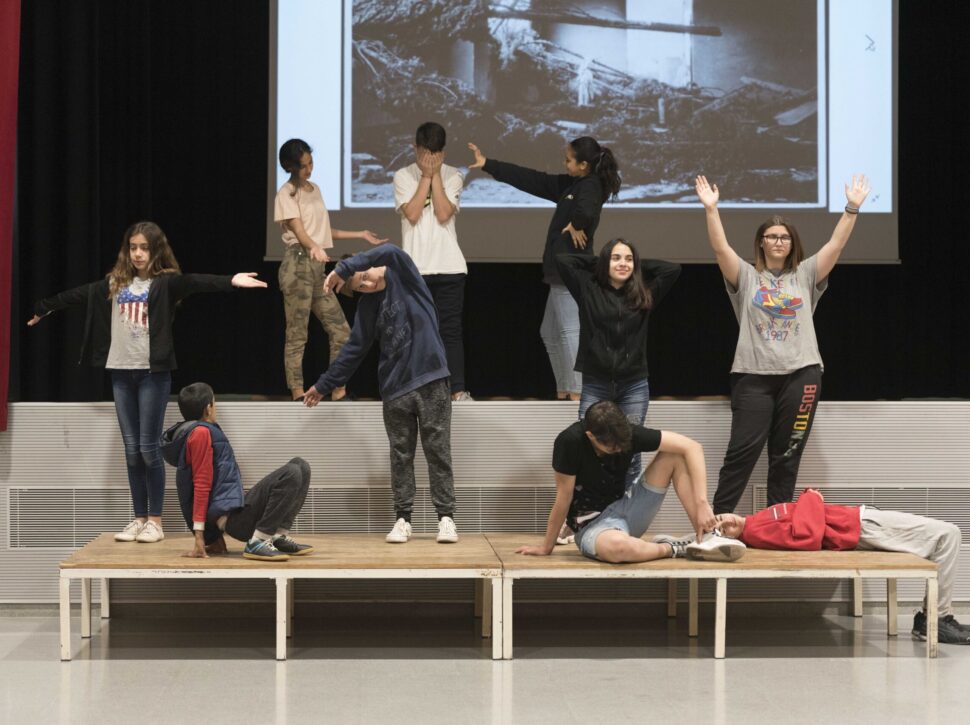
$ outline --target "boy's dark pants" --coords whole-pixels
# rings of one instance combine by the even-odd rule
[[[281,529],[289,530],[304,503],[310,483],[310,465],[298,456],[266,476],[245,494],[244,507],[230,513],[226,521],[225,532],[237,540],[248,541],[256,530],[268,534],[274,534]]]
[[[448,378],[442,378],[383,404],[383,416],[390,447],[391,476],[395,511],[398,517],[410,518],[415,495],[414,458],[419,431],[428,467],[432,502],[439,516],[453,516],[455,501],[450,444],[452,403]]]

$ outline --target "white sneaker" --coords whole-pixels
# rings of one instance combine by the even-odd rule
[[[398,518],[393,528],[385,537],[386,542],[391,543],[406,543],[409,539],[412,533],[412,528],[410,523],[403,518]]]
[[[443,516],[438,523],[438,532],[436,540],[439,543],[456,543],[458,540],[458,535],[455,524],[452,518],[448,516]]]
[[[575,535],[565,522],[557,535],[556,544],[559,545],[564,545],[573,544],[575,541]]]
[[[114,537],[115,541],[124,542],[130,542],[135,541],[136,537],[141,533],[146,524],[138,519],[134,519],[120,532],[115,534]]]
[[[136,541],[142,543],[155,543],[164,539],[164,534],[161,528],[152,521],[149,520],[144,526],[142,530],[135,538]]]
[[[657,535],[652,538],[652,543],[664,543],[672,545],[679,545],[686,546],[695,542],[697,534],[691,533],[686,535],[678,537],[667,535]]]
[[[687,558],[697,560],[717,562],[732,562],[742,558],[746,549],[745,544],[736,539],[722,536],[720,532],[716,530],[706,533],[700,542],[695,542],[687,545],[686,550]]]

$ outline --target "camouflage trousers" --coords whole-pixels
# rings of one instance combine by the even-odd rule
[[[330,361],[334,360],[349,338],[350,329],[336,295],[324,293],[323,285],[326,275],[324,263],[313,261],[301,245],[293,245],[286,249],[278,274],[279,285],[283,294],[286,323],[284,354],[284,364],[287,387],[291,389],[304,387],[302,362],[308,335],[309,318],[311,311],[321,323],[329,339]]]

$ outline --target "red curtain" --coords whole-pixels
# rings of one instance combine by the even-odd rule
[[[0,431],[6,430],[10,356],[11,273],[12,263],[15,172],[20,24],[20,0],[0,0],[0,47],[7,48],[0,56]]]

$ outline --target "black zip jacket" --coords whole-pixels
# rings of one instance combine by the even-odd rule
[[[482,169],[498,180],[537,197],[555,202],[557,206],[549,226],[543,254],[543,279],[547,284],[561,283],[561,278],[555,262],[556,254],[573,253],[593,257],[594,234],[598,225],[605,196],[600,178],[593,173],[583,177],[573,177],[566,174],[550,174],[499,161],[488,159]],[[561,231],[571,223],[574,229],[586,231],[587,245],[584,250],[576,249],[569,233]]]
[[[596,258],[583,254],[559,254],[556,259],[561,278],[579,306],[580,322],[580,338],[575,370],[597,379],[621,382],[648,376],[647,339],[650,310],[631,310],[626,302],[624,293],[611,287],[604,288],[595,279]],[[641,267],[645,281],[651,291],[654,306],[659,303],[680,275],[682,265],[658,260],[641,260]]]
[[[176,303],[194,293],[232,290],[231,276],[168,273],[154,277],[148,293],[149,345],[150,372],[172,371],[177,368],[172,330]],[[104,367],[107,361],[111,340],[111,321],[112,303],[107,278],[68,290],[35,303],[35,314],[43,317],[52,312],[74,306],[86,305],[85,326],[80,356],[78,364],[86,363],[98,367]]]

